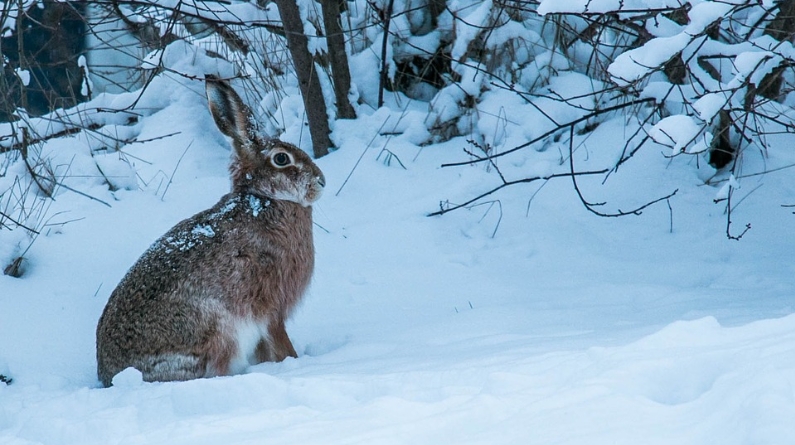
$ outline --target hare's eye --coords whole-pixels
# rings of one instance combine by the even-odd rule
[[[291,162],[290,156],[288,154],[281,152],[277,152],[272,158],[272,159],[275,165],[279,167],[283,167],[289,165]]]

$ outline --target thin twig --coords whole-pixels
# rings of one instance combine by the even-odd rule
[[[479,158],[472,160],[453,163],[442,164],[441,167],[449,167],[466,165],[470,165],[486,161],[490,161],[494,159],[514,152],[527,147],[552,135],[568,127],[572,128],[577,124],[599,115],[639,104],[655,101],[654,97],[638,99],[622,104],[600,109],[564,124],[558,126],[527,142],[500,153]]]
[[[669,211],[669,233],[673,233],[673,212],[671,204],[669,199],[666,200],[666,201]]]
[[[731,230],[732,222],[731,217],[732,209],[731,200],[734,190],[734,188],[729,184],[729,189],[727,197],[727,207],[726,230],[726,235],[728,239],[737,241],[741,240],[746,233],[751,229],[751,224],[747,223],[742,231],[737,235],[732,235]]]
[[[338,190],[335,194],[337,197],[341,191],[351,177],[353,173],[359,164],[368,149],[372,144],[374,142],[375,138],[379,136],[381,131],[384,127],[389,119],[389,115],[387,117],[369,142],[365,147],[360,156],[346,178]]]
[[[471,210],[477,207],[488,204],[488,207],[482,216],[477,223],[482,223],[495,204],[498,206],[499,214],[498,219],[495,226],[493,232],[492,230],[491,238],[495,238],[496,234],[498,230],[503,217],[502,205],[500,200],[496,200],[488,201],[471,205],[467,209]]]
[[[167,184],[161,197],[161,201],[163,201],[172,181],[173,183],[173,178],[182,160],[189,149],[192,145],[193,139],[188,145],[178,160],[174,168]]]
[[[490,195],[506,187],[523,183],[528,183],[540,180],[549,180],[555,178],[574,176],[594,175],[607,173],[608,169],[603,169],[596,171],[574,172],[558,173],[545,176],[540,176],[520,179],[520,180],[507,181],[496,187],[461,204],[460,204],[445,208],[440,202],[441,209],[426,215],[429,216],[439,216],[457,209],[468,206],[474,202],[482,198]]]
[[[21,223],[5,213],[1,211],[0,212],[0,217],[5,218],[12,222],[14,224],[37,235],[41,233],[36,230],[31,228]],[[2,225],[7,227],[4,223]],[[1,224],[3,222],[1,221],[0,221]]]
[[[732,222],[731,218],[733,209],[732,202],[732,197],[734,193],[734,188],[730,181],[728,185],[728,191],[726,201],[726,234],[728,239],[737,241],[741,240],[746,233],[751,229],[751,224],[747,223],[742,231],[737,235],[732,235],[731,230]],[[739,142],[735,154],[732,159],[731,175],[734,176],[736,174],[739,162],[738,161],[741,150]],[[750,115],[746,113],[743,120],[743,128],[747,128],[747,123]],[[738,128],[739,132],[743,130]],[[749,140],[749,146],[751,143]]]
[[[75,189],[66,185],[61,182],[58,182],[52,179],[39,176],[42,178],[52,182],[56,186],[64,188],[70,191],[82,196],[100,203],[108,207],[113,207],[109,203],[86,193]]]
[[[626,211],[619,210],[614,213],[608,213],[600,212],[594,208],[594,207],[606,204],[605,202],[597,203],[591,203],[586,200],[585,199],[578,185],[574,174],[573,145],[573,139],[574,137],[573,128],[572,126],[570,131],[569,152],[569,163],[572,182],[575,190],[581,202],[587,210],[596,215],[603,217],[618,217],[630,215],[640,215],[644,209],[656,203],[663,201],[667,201],[677,193],[679,189],[676,189],[671,193],[665,196],[658,198],[632,210]]]

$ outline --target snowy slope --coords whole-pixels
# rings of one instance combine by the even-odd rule
[[[650,146],[602,185],[602,177],[578,180],[585,197],[613,209],[629,209],[677,189],[675,197],[647,209],[639,216],[600,218],[584,210],[568,177],[507,188],[490,197],[500,203],[458,210],[441,217],[426,217],[443,201],[462,202],[497,185],[498,177],[482,167],[439,168],[442,163],[466,160],[464,138],[422,147],[415,144],[428,104],[402,102],[377,111],[361,108],[356,122],[337,122],[332,138],[342,148],[317,162],[327,175],[327,191],[315,207],[317,262],[312,288],[287,327],[300,358],[254,366],[244,375],[178,383],[143,384],[129,373],[114,388],[100,389],[95,373],[94,329],[108,296],[125,271],[154,239],[178,221],[213,204],[226,191],[229,148],[211,122],[198,82],[188,85],[153,85],[153,97],[170,90],[170,102],[140,123],[141,139],[178,132],[175,136],[124,148],[137,169],[139,190],[110,191],[100,180],[74,175],[67,184],[111,204],[112,208],[62,190],[49,212],[70,221],[38,239],[29,253],[28,273],[21,280],[0,275],[0,373],[14,378],[13,385],[0,385],[0,444],[198,444],[297,443],[614,444],[793,443],[795,437],[795,332],[793,267],[790,260],[795,241],[789,234],[793,189],[787,170],[740,179],[742,201],[732,215],[734,232],[750,221],[752,228],[739,243],[726,239],[724,206],[711,203],[721,186],[704,186],[692,158],[667,159],[668,148]],[[576,169],[600,169],[616,161],[626,122],[619,115],[577,139]],[[566,172],[566,143],[500,160],[505,172],[513,176]],[[503,92],[487,97],[480,106],[495,113],[503,106],[522,129],[507,135],[507,146],[537,132],[532,109]],[[748,154],[745,174],[792,164],[775,148],[791,146],[791,136],[771,136],[768,156]],[[399,122],[398,136],[375,136],[388,117],[384,132]],[[5,237],[3,255],[9,255],[13,238]],[[384,147],[395,157],[386,165]]]

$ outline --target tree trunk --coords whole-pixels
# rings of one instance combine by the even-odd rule
[[[735,153],[735,149],[731,143],[730,134],[732,121],[728,110],[721,110],[719,113],[719,119],[716,127],[714,131],[715,135],[712,141],[709,154],[709,164],[715,168],[720,169],[728,165],[734,159]]]
[[[722,110],[719,115],[717,130],[710,152],[709,163],[716,168],[723,168],[733,161],[736,155],[736,150],[732,145],[730,139],[730,129],[732,125],[732,120],[727,110]],[[778,100],[783,82],[782,74],[786,66],[782,65],[769,72],[757,85],[750,84],[744,98],[744,110],[749,113],[753,111],[755,104],[755,98],[759,96],[771,100]],[[769,22],[763,33],[781,41],[787,41],[792,39],[795,32],[795,0],[785,0],[779,3],[779,11],[775,18]]]
[[[339,0],[321,0],[321,4],[332,73],[333,83],[337,106],[337,118],[346,119],[352,119],[356,117],[355,111],[348,97],[351,86],[351,80],[343,32],[340,22],[340,7]]]
[[[382,107],[384,102],[383,95],[384,89],[389,79],[388,80],[387,64],[386,59],[389,31],[390,24],[394,4],[394,0],[389,0],[388,2],[386,11],[382,11],[382,19],[384,35],[383,34],[381,53],[381,64],[379,88],[378,103],[378,108]]]
[[[298,6],[295,0],[275,0],[284,28],[288,48],[290,52],[297,75],[308,120],[310,133],[312,140],[314,156],[318,158],[328,154],[328,149],[331,145],[329,134],[328,116],[322,90],[312,57],[308,50],[307,39],[303,29],[303,24]]]
[[[777,15],[765,28],[764,33],[780,41],[787,41],[791,40],[795,31],[795,0],[785,0],[779,3],[779,10]],[[765,98],[772,100],[777,100],[779,96],[783,81],[782,74],[784,71],[784,66],[779,66],[768,74],[763,79],[756,88],[756,93]]]

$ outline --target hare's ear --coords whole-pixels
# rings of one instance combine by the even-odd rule
[[[240,150],[251,149],[256,137],[251,112],[240,97],[228,83],[213,75],[206,75],[206,93],[208,100],[209,108],[219,130],[227,136],[233,139],[235,148],[240,156]]]

